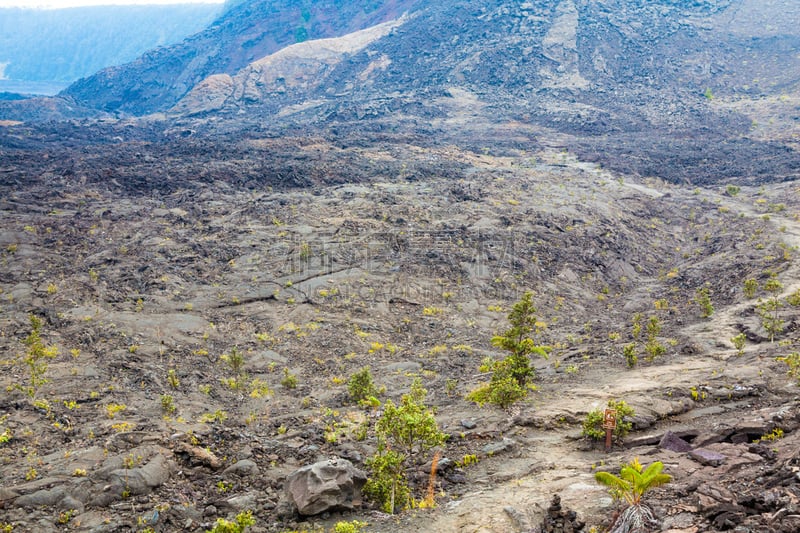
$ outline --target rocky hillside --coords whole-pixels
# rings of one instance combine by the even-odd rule
[[[69,109],[92,108],[136,114],[169,110],[173,120],[183,121],[191,130],[210,127],[205,117],[230,117],[214,130],[228,133],[267,128],[340,133],[365,131],[421,135],[437,142],[467,143],[477,151],[491,146],[503,151],[544,143],[568,148],[611,169],[683,183],[708,183],[723,175],[752,183],[798,176],[800,169],[795,137],[800,101],[800,58],[792,51],[800,47],[800,10],[793,2],[741,0],[693,2],[626,0],[539,2],[388,1],[367,11],[351,3],[337,7],[324,2],[307,6],[293,2],[281,9],[273,2],[243,2],[203,33],[175,47],[160,49],[127,66],[104,71],[75,85],[64,93]],[[356,33],[352,31],[391,21],[391,31]],[[294,44],[305,37],[329,39]]]
[[[204,31],[176,45],[152,50],[130,64],[104,70],[71,86],[62,94],[82,105],[108,111],[117,111],[138,115],[166,109],[207,76],[214,74],[233,74],[250,63],[296,42],[342,35],[396,18],[415,4],[415,0],[391,0],[368,2],[346,2],[335,0],[312,2],[305,0],[253,0],[234,5]]]

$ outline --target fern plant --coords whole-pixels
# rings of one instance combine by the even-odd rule
[[[657,524],[652,509],[642,501],[645,494],[652,489],[670,482],[673,478],[668,474],[663,473],[664,464],[658,461],[652,463],[645,469],[636,457],[627,464],[621,467],[619,476],[607,472],[601,471],[595,474],[596,481],[608,487],[611,494],[615,500],[624,501],[627,505],[610,529],[608,533],[644,533]]]

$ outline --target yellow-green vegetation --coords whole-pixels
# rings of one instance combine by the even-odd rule
[[[537,355],[547,359],[550,346],[537,345],[532,336],[539,323],[536,317],[536,309],[533,304],[533,293],[527,290],[519,302],[515,303],[508,317],[511,327],[502,334],[490,339],[493,345],[511,353],[500,361],[485,360],[481,368],[481,372],[492,372],[490,381],[467,394],[467,399],[482,405],[489,403],[505,408],[526,397],[534,375],[534,371],[530,364],[530,355]]]
[[[465,468],[474,465],[478,464],[479,460],[476,454],[468,454],[463,456],[462,460],[456,462],[457,466],[461,468]]]
[[[775,441],[784,437],[784,432],[782,428],[776,427],[771,432],[761,436],[761,437],[753,442],[771,442]]]
[[[9,415],[0,416],[0,433],[0,448],[7,443],[12,439],[13,435],[9,428],[4,427],[5,422]]]
[[[390,400],[385,403],[383,414],[376,424],[375,431],[378,441],[378,452],[365,462],[371,473],[363,492],[370,498],[378,503],[385,512],[391,513],[409,508],[412,502],[410,489],[407,482],[406,470],[409,463],[432,448],[443,444],[448,436],[440,431],[432,410],[425,405],[426,392],[418,378],[413,382],[409,393],[403,395],[398,407]]]
[[[369,523],[358,521],[359,520],[354,520],[349,522],[344,521],[340,521],[335,524],[332,530],[332,533],[360,533]]]
[[[800,385],[800,352],[793,352],[786,356],[776,358],[783,362],[789,367],[788,374],[797,380]]]
[[[778,294],[783,288],[783,284],[778,280],[776,275],[773,272],[765,283],[763,288],[771,295],[765,300],[760,300],[756,308],[757,312],[761,319],[761,324],[770,336],[770,342],[774,342],[774,338],[784,330],[784,322],[779,314],[782,304]]]
[[[744,352],[744,348],[746,341],[746,333],[741,332],[730,339],[734,346],[737,350],[737,354],[741,356]]]
[[[710,288],[708,287],[697,288],[694,301],[701,309],[701,316],[704,318],[708,318],[712,316],[714,311],[710,296]]]
[[[690,394],[693,400],[696,401],[701,401],[706,399],[707,395],[708,394],[704,391],[700,390],[695,386],[691,386],[690,389]]]
[[[754,298],[756,293],[758,289],[758,281],[752,278],[748,278],[750,279],[745,280],[743,286],[743,292],[745,296],[749,299]]]
[[[247,528],[256,524],[256,520],[253,516],[252,511],[248,510],[236,515],[234,521],[229,521],[222,518],[217,519],[212,529],[206,531],[206,533],[241,533],[245,532]]]
[[[50,381],[45,376],[49,366],[49,361],[57,356],[58,350],[55,345],[46,346],[41,338],[42,319],[32,314],[29,317],[31,331],[22,343],[27,347],[25,353],[16,357],[17,364],[22,367],[27,376],[27,385],[15,386],[25,392],[34,401],[40,387]]]
[[[433,306],[429,306],[431,307],[424,307],[423,310],[423,316],[429,317],[436,316],[443,314],[443,309]]]
[[[110,403],[105,406],[106,414],[109,419],[114,419],[117,414],[127,409],[127,406],[124,404]]]
[[[280,383],[284,388],[291,389],[295,389],[298,385],[298,379],[296,375],[290,372],[290,370],[286,367],[284,367],[283,372],[283,377],[281,378]]]
[[[618,400],[610,399],[607,404],[607,408],[614,409],[616,414],[616,425],[613,432],[614,437],[618,440],[622,439],[629,433],[632,428],[632,423],[628,418],[635,416],[635,411],[623,400]],[[601,440],[605,438],[606,432],[603,427],[604,415],[605,409],[598,407],[589,412],[584,420],[582,427],[582,435],[594,440]]]
[[[180,386],[180,381],[178,377],[175,369],[169,369],[167,379],[169,385],[172,389],[176,389]]]
[[[165,394],[160,396],[160,401],[162,410],[167,414],[173,414],[177,409],[174,403],[174,399],[171,395]]]
[[[226,411],[217,409],[212,413],[205,413],[200,416],[199,421],[202,423],[206,423],[223,422],[228,419],[228,415]]]

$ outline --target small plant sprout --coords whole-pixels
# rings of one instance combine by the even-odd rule
[[[737,355],[742,356],[744,353],[744,348],[746,341],[746,335],[743,331],[730,339],[734,346],[737,350]]]

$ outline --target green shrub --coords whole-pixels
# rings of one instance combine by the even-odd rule
[[[371,397],[378,396],[378,390],[374,383],[369,367],[367,366],[352,374],[348,382],[348,391],[352,400],[356,402],[364,401]]]
[[[281,379],[280,383],[284,388],[291,389],[295,389],[298,384],[298,379],[296,375],[291,373],[288,368],[285,367],[283,370],[283,376]]]
[[[636,343],[627,343],[623,348],[623,354],[626,360],[626,363],[629,368],[634,368],[638,361],[638,357],[636,354]]]
[[[797,382],[800,383],[800,353],[794,352],[786,356],[777,358],[778,360],[783,362],[789,367],[788,374],[799,381]]]
[[[474,402],[481,406],[487,403],[494,404],[504,409],[523,399],[527,396],[527,388],[520,386],[517,380],[508,375],[503,375],[500,368],[495,368],[492,380],[488,383],[478,387],[466,395],[466,399]],[[502,364],[502,361],[496,363]]]
[[[623,400],[617,401],[612,399],[607,402],[607,407],[616,410],[616,426],[613,432],[614,437],[618,440],[622,439],[629,433],[632,428],[632,422],[624,419],[635,416],[634,410]],[[604,413],[604,409],[597,408],[588,413],[583,423],[582,431],[582,435],[593,440],[601,440],[605,439],[606,431],[603,427]]]

